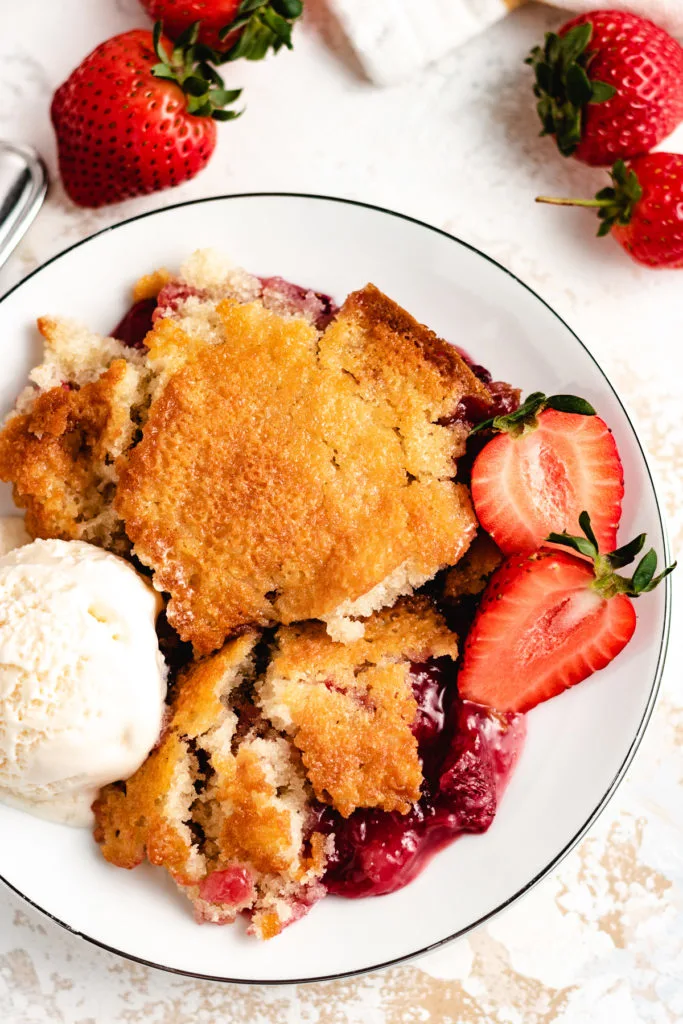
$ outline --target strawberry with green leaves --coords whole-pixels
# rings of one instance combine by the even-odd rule
[[[270,50],[276,52],[284,46],[291,49],[292,25],[302,15],[303,7],[301,0],[140,0],[153,19],[162,19],[165,33],[172,39],[177,39],[195,23],[199,23],[199,42],[214,51],[214,62],[244,58],[258,61]]]
[[[596,210],[600,221],[597,236],[611,234],[633,260],[650,268],[683,269],[683,155],[659,152],[638,157],[628,165],[618,160],[611,171],[611,184],[599,191],[593,199],[570,199],[540,196],[536,201],[555,205],[583,207]]]
[[[547,396],[537,391],[529,396],[517,411],[479,423],[472,432],[489,431],[498,432],[476,456],[471,473],[471,493],[478,519],[504,554],[529,553],[539,548],[551,531],[577,531],[581,511],[588,510],[601,551],[610,551],[615,547],[624,491],[622,466],[612,433],[590,404],[583,399],[568,395]]]
[[[59,165],[64,187],[73,201],[81,206],[97,207],[168,188],[191,179],[207,165],[216,145],[216,121],[234,119],[239,113],[226,108],[240,97],[239,89],[226,89],[223,80],[207,59],[206,48],[197,47],[197,29],[191,29],[174,44],[161,36],[159,24],[154,31],[133,30],[107,40],[86,57],[57,90],[52,100],[51,115],[57,140]]]
[[[612,165],[617,158],[627,159],[648,152],[670,134],[683,119],[683,47],[666,32],[647,19],[625,11],[599,10],[579,16],[566,24],[556,33],[547,33],[544,45],[533,49],[527,60],[535,72],[535,93],[543,135],[553,135],[561,155],[574,157],[590,165]]]
[[[642,557],[631,577],[620,576],[616,571],[632,563],[644,546],[645,534],[610,554],[601,554],[586,511],[579,518],[584,536],[551,533],[547,540],[571,550],[545,549],[526,556],[515,555],[502,564],[489,581],[464,646],[462,666],[457,680],[460,697],[502,712],[526,712],[607,666],[624,649],[637,627],[634,599],[654,589],[675,567],[675,563],[656,576],[657,556],[652,548]]]

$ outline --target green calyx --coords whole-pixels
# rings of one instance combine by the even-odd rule
[[[538,100],[537,109],[542,126],[541,135],[554,135],[561,155],[570,156],[581,142],[582,132],[583,109],[588,104],[598,104],[608,100],[617,92],[614,87],[604,82],[590,79],[589,72],[593,54],[588,48],[593,29],[592,23],[584,23],[575,27],[562,36],[547,32],[544,46],[536,46],[525,60],[535,71],[534,93]]]
[[[159,61],[150,71],[157,78],[174,82],[182,89],[186,97],[188,113],[198,117],[209,117],[221,121],[233,120],[241,115],[242,111],[223,109],[237,100],[241,94],[241,89],[226,90],[222,78],[213,66],[214,51],[197,42],[200,22],[196,22],[180,35],[170,55],[162,43],[162,22],[158,20],[153,29],[154,48]]]
[[[234,44],[225,54],[219,55],[217,62],[221,63],[242,58],[250,60],[260,60],[271,50],[276,53],[283,47],[292,49],[292,25],[303,12],[303,3],[299,0],[242,0],[234,20],[223,27],[218,34],[223,40],[236,31],[241,29],[239,37]]]
[[[597,209],[600,222],[597,234],[600,237],[607,235],[615,225],[625,226],[630,223],[635,209],[643,194],[643,190],[635,171],[620,158],[615,163],[610,173],[612,185],[600,190],[593,199],[578,199],[541,196],[535,198],[537,202],[553,205],[570,206]]]
[[[617,574],[616,570],[631,564],[644,546],[646,535],[642,534],[626,545],[608,554],[601,554],[590,521],[589,514],[584,510],[579,517],[579,524],[584,534],[583,538],[565,533],[551,533],[546,541],[565,546],[593,560],[595,577],[591,587],[607,600],[621,593],[634,598],[653,590],[676,566],[676,562],[662,571],[659,575],[655,575],[657,567],[657,556],[654,549],[649,549],[639,562],[631,577],[624,577]]]
[[[542,392],[535,392],[528,396],[522,405],[512,413],[488,419],[476,425],[469,433],[473,434],[489,429],[499,432],[507,433],[514,438],[524,436],[538,427],[538,416],[544,409],[549,408],[558,411],[583,415],[596,415],[595,410],[588,402],[581,398],[569,395],[557,395],[546,397]]]
[[[600,204],[598,210],[598,216],[601,222],[597,233],[599,237],[606,236],[614,225],[626,226],[630,223],[635,207],[642,197],[643,191],[636,173],[633,169],[627,167],[622,159],[616,161],[610,173],[612,185],[601,190],[596,194],[595,202]]]

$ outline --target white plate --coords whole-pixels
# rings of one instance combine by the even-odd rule
[[[666,644],[670,595],[668,584],[638,602],[638,629],[628,649],[609,668],[529,714],[527,744],[492,827],[485,835],[462,838],[438,855],[416,881],[395,895],[354,901],[328,897],[303,920],[266,945],[245,937],[240,923],[230,928],[194,923],[188,902],[177,893],[162,870],[144,867],[128,872],[107,865],[88,833],[45,822],[0,805],[0,876],[18,893],[67,928],[106,948],[169,970],[226,980],[281,982],[337,977],[401,961],[462,934],[512,902],[552,869],[587,830],[615,790],[640,741],[654,705]],[[8,410],[39,352],[34,317],[46,313],[76,316],[105,334],[122,316],[134,279],[159,266],[175,267],[192,249],[217,247],[257,274],[282,276],[341,297],[371,280],[443,336],[462,345],[495,374],[529,391],[576,393],[587,398],[612,427],[624,462],[626,496],[620,540],[644,531],[662,558],[667,549],[657,500],[644,455],[624,408],[594,359],[563,321],[538,297],[492,260],[444,233],[388,211],[340,200],[291,195],[249,195],[209,199],[169,208],[125,222],[67,250],[21,283],[0,303],[0,333],[3,343],[0,412]],[[12,509],[7,490],[0,513]]]

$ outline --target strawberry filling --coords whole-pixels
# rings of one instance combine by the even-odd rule
[[[494,381],[490,372],[483,366],[475,361],[465,349],[457,345],[456,350],[475,376],[485,384],[492,396],[493,401],[489,404],[473,396],[466,396],[459,403],[453,422],[461,422],[471,427],[488,418],[494,416],[506,415],[516,410],[519,405],[520,391],[503,381]]]
[[[314,828],[334,833],[334,845],[324,880],[329,892],[349,898],[383,895],[398,890],[414,879],[438,851],[466,832],[486,832],[494,818],[497,806],[517,759],[525,733],[525,717],[518,715],[494,715],[477,706],[458,699],[453,666],[444,658],[413,666],[412,683],[419,710],[414,727],[423,764],[424,780],[420,802],[406,815],[361,808],[344,820],[334,809],[317,805]]]
[[[145,349],[144,339],[153,325],[154,314],[157,307],[157,301],[154,297],[150,299],[143,299],[135,303],[127,312],[111,333],[112,337],[116,338],[129,348]]]
[[[206,293],[179,280],[170,280],[159,292],[156,298],[142,299],[132,306],[110,334],[130,348],[145,349],[145,337],[157,320],[175,314],[183,302],[192,296],[205,297]],[[324,330],[337,313],[339,308],[329,295],[304,288],[278,277],[260,278],[262,286],[262,300],[266,306],[288,315],[301,315],[310,320],[318,330]]]
[[[172,316],[187,299],[194,297],[204,298],[206,293],[199,289],[178,280],[170,280],[158,293],[155,308],[152,315],[152,323],[167,316]]]
[[[249,871],[238,865],[232,865],[226,868],[214,871],[201,881],[199,885],[199,894],[200,898],[210,903],[231,907],[237,907],[251,899],[253,895],[253,880]]]
[[[289,314],[298,314],[304,316],[312,322],[318,330],[324,330],[338,311],[338,307],[329,295],[310,290],[289,282],[277,276],[260,279],[263,289],[262,296],[264,304],[270,308],[278,308]]]

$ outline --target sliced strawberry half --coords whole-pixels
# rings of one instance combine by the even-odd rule
[[[474,430],[491,429],[501,431],[480,452],[473,465],[471,481],[472,498],[479,521],[505,554],[526,553],[538,549],[550,532],[577,532],[581,510],[588,510],[600,551],[609,552],[615,548],[624,490],[622,466],[614,439],[608,427],[589,404],[572,396],[547,397],[535,392],[516,412],[489,420]]]
[[[587,513],[583,512],[579,520],[586,537],[551,534],[553,543],[566,545],[579,554],[592,559],[592,563],[562,550],[542,550],[528,556],[512,556],[491,577],[465,644],[458,684],[460,697],[504,712],[525,712],[574,685],[610,663],[626,645],[635,631],[636,616],[632,598],[653,589],[675,566],[655,577],[657,557],[652,549],[642,559],[631,578],[620,577],[614,570],[630,563],[643,547],[646,535],[640,535],[632,543],[607,555],[600,555]]]

